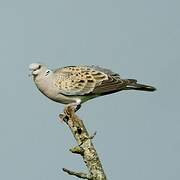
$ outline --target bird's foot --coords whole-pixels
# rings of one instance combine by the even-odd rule
[[[69,117],[70,119],[72,115],[73,116],[75,112],[76,112],[81,108],[81,104],[76,103],[72,103],[67,105],[66,105],[64,109],[64,113],[60,113],[59,116],[59,117],[62,123],[63,122],[68,123]]]
[[[68,123],[69,118],[66,114],[62,113],[59,114],[60,122],[63,122]]]
[[[79,103],[71,103],[67,105],[66,104],[65,110],[68,109],[66,110],[70,109],[68,108],[73,109],[74,112],[76,112],[81,108],[81,104]]]
[[[81,108],[81,104],[78,104],[75,108],[75,112],[76,112]]]

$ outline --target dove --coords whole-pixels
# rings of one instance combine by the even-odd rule
[[[66,106],[74,106],[76,110],[80,109],[82,103],[94,98],[114,93],[125,90],[155,91],[157,89],[152,86],[143,84],[139,84],[136,79],[124,79],[117,73],[115,73],[108,69],[97,66],[92,65],[92,66],[81,65],[77,66],[70,66],[59,68],[53,70],[49,69],[46,65],[39,63],[33,63],[28,66],[36,86],[43,94],[52,100],[59,103],[66,104]]]

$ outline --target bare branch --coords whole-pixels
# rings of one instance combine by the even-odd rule
[[[89,138],[92,139],[94,139],[95,135],[96,137],[97,132],[96,130]]]
[[[107,180],[106,176],[104,172],[103,168],[97,153],[92,142],[92,140],[96,134],[96,132],[91,136],[89,136],[89,134],[86,129],[82,120],[76,115],[73,107],[68,106],[64,111],[64,114],[61,114],[60,117],[66,123],[70,129],[78,145],[70,150],[73,153],[80,154],[82,157],[88,169],[90,176],[86,174],[82,173],[78,173],[64,169],[62,170],[64,171],[71,175],[74,175],[80,178],[95,180]]]
[[[71,175],[84,179],[92,180],[92,176],[81,172],[77,172],[69,170],[65,168],[62,169],[62,170],[70,175]]]
[[[84,149],[79,146],[77,146],[75,147],[70,149],[71,152],[74,153],[82,155],[84,154]]]

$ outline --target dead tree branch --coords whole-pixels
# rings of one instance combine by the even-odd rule
[[[74,109],[73,107],[68,107],[64,109],[64,114],[61,114],[60,117],[66,123],[70,129],[78,145],[78,146],[75,147],[70,149],[71,152],[74,153],[81,155],[87,167],[89,172],[88,174],[80,172],[77,172],[71,171],[65,168],[62,170],[70,175],[73,175],[80,178],[84,179],[93,180],[107,180],[101,163],[97,153],[92,143],[92,139],[93,139],[96,133],[94,133],[91,137],[89,134],[86,129],[82,120],[75,114]]]

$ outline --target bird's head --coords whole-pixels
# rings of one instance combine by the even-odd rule
[[[51,73],[52,75],[52,71],[49,69],[48,69],[46,65],[38,63],[33,63],[29,65],[29,69],[31,72],[30,76],[31,75],[35,78],[39,79],[43,78],[47,78]]]

